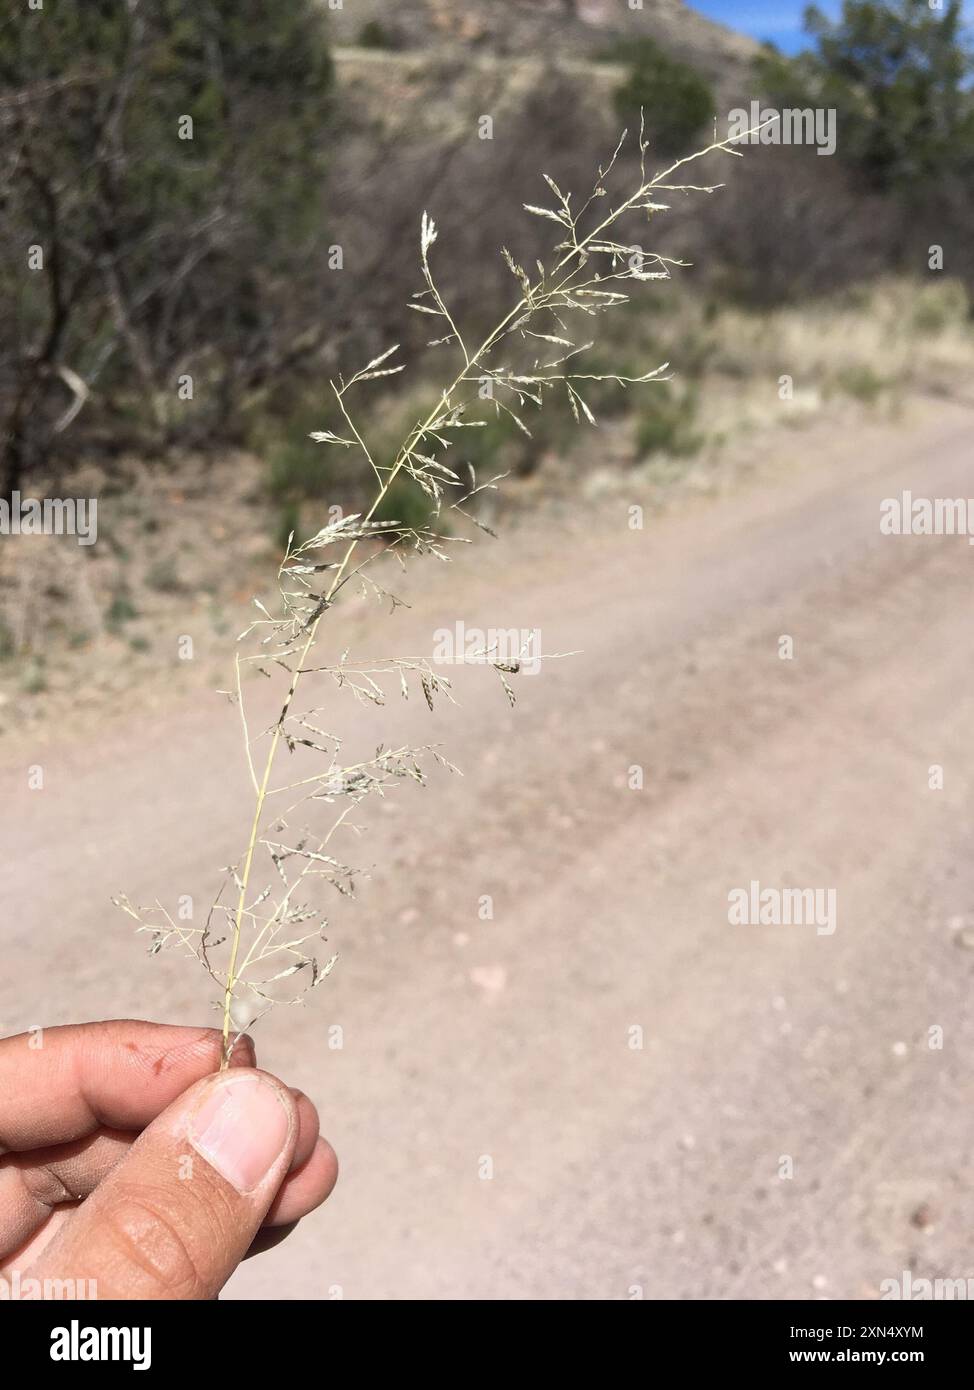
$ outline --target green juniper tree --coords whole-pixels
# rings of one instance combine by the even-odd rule
[[[853,166],[871,188],[880,191],[912,191],[913,195],[950,177],[969,173],[974,152],[974,104],[971,99],[970,81],[974,66],[963,31],[961,0],[946,0],[943,9],[932,9],[926,0],[845,0],[840,17],[832,22],[813,6],[805,11],[805,28],[815,41],[814,49],[789,60],[769,46],[758,63],[757,74],[762,91],[783,106],[835,108],[837,115],[840,159]]]

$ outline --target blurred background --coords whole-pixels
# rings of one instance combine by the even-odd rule
[[[6,836],[0,1030],[114,1015],[210,1022],[206,981],[167,956],[147,961],[108,897],[208,903],[246,835],[251,807],[236,715],[224,697],[252,594],[269,594],[283,544],[369,502],[369,477],[344,450],[326,451],[308,436],[340,425],[329,381],[399,342],[410,369],[374,386],[365,421],[377,451],[393,451],[442,384],[449,347],[427,349],[428,323],[405,304],[420,287],[419,218],[435,217],[437,282],[458,321],[484,331],[514,302],[502,246],[528,267],[558,239],[521,204],[547,204],[546,174],[583,201],[627,126],[613,187],[635,187],[641,109],[654,170],[724,137],[734,108],[834,110],[836,151],[761,142],[690,165],[686,180],[718,191],[676,195],[640,234],[646,249],[686,262],[598,326],[589,369],[634,376],[668,361],[673,380],[629,389],[590,382],[594,429],[553,401],[523,431],[500,413],[463,445],[479,476],[508,475],[479,505],[484,534],[449,566],[414,564],[397,587],[407,609],[352,597],[324,636],[336,652],[428,654],[440,627],[538,628],[545,652],[576,653],[518,681],[513,710],[489,672],[458,670],[456,709],[389,705],[382,722],[332,690],[329,718],[364,743],[434,739],[461,769],[382,802],[354,850],[370,875],[328,935],[340,964],[305,1011],[279,1009],[258,1028],[260,1062],[313,1095],[345,1170],[329,1206],[230,1282],[230,1297],[878,1298],[885,1279],[971,1275],[972,1023],[970,550],[961,537],[880,535],[880,502],[890,496],[966,497],[971,489],[974,106],[970,37],[958,2],[846,0],[823,11],[751,3],[605,0],[83,0],[6,0],[0,32],[0,496],[97,498],[97,543],[66,536],[0,535],[0,778]],[[839,929],[729,926],[727,893],[752,881],[835,887]],[[422,492],[398,483],[388,512],[417,525],[429,511]],[[254,728],[278,708],[256,681]]]

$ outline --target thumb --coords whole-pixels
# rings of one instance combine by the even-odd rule
[[[246,1253],[288,1171],[298,1132],[297,1106],[289,1090],[274,1077],[254,1069],[237,1069],[205,1077],[171,1104],[137,1139],[125,1159],[75,1211],[30,1271],[33,1276],[95,1280],[98,1299],[206,1299],[215,1297]]]

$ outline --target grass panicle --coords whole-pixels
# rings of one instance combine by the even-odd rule
[[[158,904],[147,910],[116,900],[150,937],[150,954],[174,946],[195,956],[217,989],[225,1068],[238,1034],[277,1002],[300,1002],[329,975],[337,956],[320,950],[328,924],[313,892],[321,881],[343,897],[354,894],[356,872],[338,852],[342,831],[356,829],[352,814],[368,796],[384,796],[405,780],[424,784],[431,761],[455,771],[435,745],[382,748],[364,762],[346,763],[340,737],[321,726],[322,708],[300,708],[297,696],[308,673],[322,674],[360,701],[383,706],[390,688],[406,699],[415,690],[432,710],[439,699],[452,699],[450,682],[426,657],[351,660],[347,651],[323,661],[315,653],[323,628],[352,585],[397,604],[394,593],[374,573],[379,566],[417,554],[448,563],[453,546],[470,542],[446,529],[447,512],[489,531],[476,517],[477,498],[498,485],[503,474],[481,482],[463,458],[465,431],[485,427],[484,411],[507,417],[528,436],[530,412],[560,393],[577,424],[597,424],[585,393],[592,383],[613,383],[621,390],[668,380],[666,362],[634,375],[585,368],[594,320],[628,302],[630,285],[669,279],[678,261],[645,251],[628,237],[633,219],[649,222],[669,206],[660,197],[714,191],[714,187],[672,181],[686,165],[712,153],[740,154],[721,140],[650,175],[647,168],[649,145],[641,122],[635,190],[612,195],[609,185],[620,171],[625,132],[585,200],[578,203],[545,175],[549,198],[525,211],[558,229],[550,263],[524,268],[505,248],[502,253],[514,283],[513,304],[481,342],[468,339],[437,287],[431,256],[438,235],[435,221],[423,213],[419,247],[422,284],[407,307],[436,323],[429,347],[449,350],[456,358],[445,385],[391,456],[373,449],[360,422],[362,388],[405,370],[393,344],[351,375],[330,383],[342,426],[311,435],[322,447],[355,451],[372,475],[375,495],[366,511],[332,520],[304,541],[290,535],[279,570],[276,612],[255,598],[256,616],[239,638],[234,689],[227,693],[238,710],[253,798],[249,832],[239,862],[226,870],[223,885],[202,926],[187,923]],[[250,667],[283,685],[279,713],[270,727],[256,735],[249,726],[242,678]],[[386,517],[390,491],[408,481],[428,503],[427,520],[419,525]],[[469,658],[494,668],[512,704],[519,663],[487,650]],[[281,749],[295,756],[288,765],[306,769],[283,778],[278,772]]]

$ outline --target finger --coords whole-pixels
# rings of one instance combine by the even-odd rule
[[[298,1109],[299,1131],[291,1166],[292,1171],[302,1166],[312,1154],[319,1136],[319,1118],[315,1106],[303,1092],[294,1088],[290,1088]]]
[[[266,1216],[262,1227],[247,1251],[247,1258],[279,1244],[299,1220],[310,1213],[330,1195],[338,1177],[338,1162],[333,1150],[325,1140],[319,1139],[316,1144],[314,1162],[307,1161],[298,1167],[292,1166]],[[0,1256],[0,1275],[5,1275],[14,1269],[23,1269],[37,1259],[77,1206],[76,1202],[50,1209],[44,1208],[40,1221],[27,1232],[22,1241]],[[136,1136],[125,1136],[124,1153],[131,1145]]]
[[[107,1131],[100,1131],[94,1135],[71,1144],[33,1152],[29,1155],[9,1154],[0,1159],[0,1259],[21,1245],[48,1220],[53,1210],[64,1203],[86,1198],[128,1151],[135,1136]]]
[[[10,1251],[0,1262],[0,1275],[8,1277],[15,1272],[27,1269],[36,1259],[73,1213],[77,1204],[56,1208],[44,1223],[33,1231],[27,1240],[19,1247]]]
[[[103,1130],[85,1139],[24,1154],[8,1154],[0,1159],[0,1262],[13,1251],[17,1250],[48,1222],[53,1210],[63,1203],[86,1198],[126,1155],[137,1136],[131,1133]],[[298,1109],[298,1135],[291,1163],[291,1174],[302,1168],[315,1150],[319,1132],[319,1119],[315,1107],[302,1091],[290,1088]],[[288,1176],[282,1188],[283,1193],[292,1179]],[[305,1215],[317,1202],[300,1213]]]
[[[10,1150],[27,1150],[82,1138],[100,1128],[140,1130],[192,1084],[219,1066],[222,1041],[220,1031],[124,1020],[51,1028],[40,1033],[22,1034],[0,1041],[0,1095],[5,1097],[0,1122],[0,1155]],[[231,1059],[234,1065],[254,1065],[253,1043],[247,1037],[240,1039]]]
[[[271,1204],[264,1221],[265,1228],[294,1224],[324,1202],[335,1186],[338,1176],[338,1161],[332,1146],[320,1137],[305,1163],[291,1171]]]
[[[273,1248],[287,1237],[300,1220],[327,1199],[336,1184],[338,1176],[338,1159],[332,1147],[323,1139],[318,1139],[314,1152],[300,1169],[292,1169],[267,1213],[264,1223],[247,1252],[246,1259]]]
[[[72,1216],[29,1271],[33,1276],[94,1280],[100,1299],[201,1299],[215,1297],[246,1252],[263,1221],[290,1166],[298,1133],[298,1110],[294,1097],[282,1083],[262,1072],[248,1070],[211,1075],[191,1088],[144,1131],[123,1161]]]

